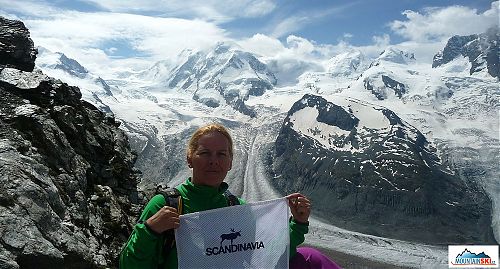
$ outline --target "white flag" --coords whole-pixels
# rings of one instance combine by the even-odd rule
[[[289,237],[288,208],[286,197],[278,199],[216,209],[188,214],[180,216],[180,227],[175,232],[179,268],[279,268],[288,268],[289,252]]]

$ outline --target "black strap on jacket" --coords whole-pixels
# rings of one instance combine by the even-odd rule
[[[171,207],[176,208],[179,214],[182,214],[182,200],[181,193],[175,188],[170,188],[159,193],[163,195],[163,196],[165,200],[165,205]],[[165,238],[163,246],[164,252],[166,255],[173,248],[175,244],[175,240],[174,231],[173,229],[168,229],[170,230],[167,230],[163,233]]]
[[[228,206],[240,205],[240,203],[239,199],[228,190],[227,189],[224,193],[224,197],[225,195],[227,202],[228,200]]]

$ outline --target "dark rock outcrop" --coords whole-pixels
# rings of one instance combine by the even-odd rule
[[[44,75],[38,70],[33,71],[35,52],[27,30],[22,23],[0,18],[0,54],[0,256],[0,268],[95,268],[116,267],[120,248],[129,236],[139,210],[137,190],[137,172],[133,167],[136,155],[130,150],[127,137],[113,117],[105,114],[81,98],[80,90]]]
[[[489,29],[486,33],[466,36],[454,36],[449,39],[444,49],[434,56],[432,66],[434,68],[450,62],[460,56],[467,57],[471,65],[470,74],[473,74],[487,68],[487,72],[493,77],[500,78],[500,56],[499,45],[500,33],[498,27],[494,27]]]
[[[0,17],[0,58],[1,64],[7,67],[14,67],[20,70],[27,71],[32,71],[35,65],[35,60],[37,52],[33,45],[33,42],[30,38],[29,32],[21,21],[10,20]]]
[[[393,94],[399,98],[402,98],[407,92],[408,87],[404,84],[388,76],[384,75],[380,75],[381,81],[383,85],[379,86],[373,86],[378,83],[372,80],[378,80],[378,76],[370,78],[371,77],[366,77],[363,82],[364,88],[369,91],[379,100],[385,100],[391,95],[391,91],[395,93]]]
[[[406,87],[404,84],[397,81],[393,79],[388,76],[382,75],[382,80],[385,86],[386,87],[394,90],[395,95],[397,95],[400,99],[406,92]]]
[[[293,105],[286,118],[276,139],[274,155],[270,159],[272,163],[273,183],[282,193],[302,192],[312,200],[315,214],[328,222],[347,229],[380,236],[436,244],[495,243],[491,226],[491,201],[473,179],[464,179],[442,166],[435,150],[418,130],[406,124],[392,111],[350,99],[342,101],[343,107],[318,96],[306,95]]]

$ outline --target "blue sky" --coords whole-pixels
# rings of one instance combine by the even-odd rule
[[[498,1],[476,0],[442,0],[438,1],[410,0],[249,0],[70,0],[0,0],[0,15],[25,22],[36,44],[55,51],[61,51],[86,64],[90,69],[126,63],[142,67],[154,61],[173,58],[186,48],[195,50],[209,47],[219,41],[234,41],[246,50],[268,57],[292,57],[304,59],[327,58],[348,48],[358,48],[369,54],[377,54],[390,44],[414,51],[426,61],[454,34],[465,35],[483,32],[487,28],[498,23]]]
[[[459,5],[477,10],[481,13],[491,8],[492,1],[485,0],[463,1],[456,0],[452,1],[446,0],[435,1],[421,0],[369,0],[365,1],[345,0],[303,0],[299,1],[278,1],[279,5],[269,14],[260,18],[240,19],[221,25],[235,35],[242,36],[248,36],[252,33],[265,31],[272,25],[295,18],[303,18],[294,30],[292,26],[289,33],[325,44],[335,44],[346,35],[350,35],[349,41],[354,45],[366,45],[372,43],[372,37],[390,33],[390,38],[398,43],[404,40],[401,36],[390,32],[389,23],[396,20],[405,20],[406,16],[402,14],[406,9],[421,12],[431,8],[442,8]],[[272,35],[272,31],[265,33]]]

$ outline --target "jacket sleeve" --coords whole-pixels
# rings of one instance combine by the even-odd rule
[[[290,232],[290,254],[289,256],[291,260],[294,256],[295,256],[297,247],[304,242],[305,238],[305,234],[309,233],[308,232],[309,224],[307,223],[299,223],[292,219],[294,218],[290,218],[290,222],[289,226]]]
[[[160,255],[162,250],[163,236],[158,234],[151,230],[145,224],[146,220],[160,210],[165,204],[164,199],[162,195],[155,195],[149,202],[144,209],[127,242],[120,255],[119,269],[131,269],[146,268],[156,269],[162,256]]]

